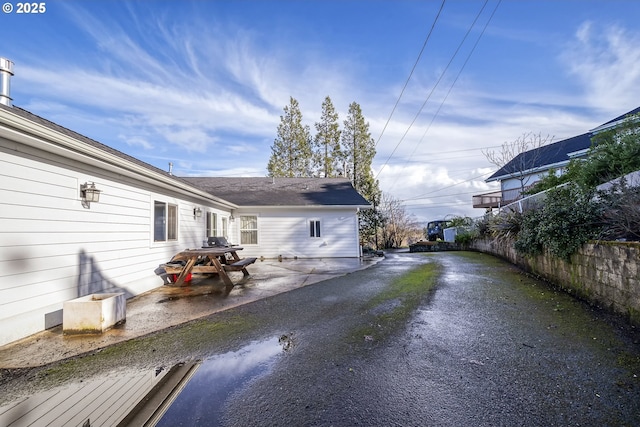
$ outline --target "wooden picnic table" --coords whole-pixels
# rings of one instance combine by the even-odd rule
[[[185,280],[189,274],[195,273],[206,274],[218,274],[225,284],[228,292],[232,289],[234,285],[226,271],[242,271],[244,276],[249,276],[246,266],[255,262],[257,258],[247,258],[241,259],[236,252],[244,248],[232,246],[233,247],[209,247],[197,249],[188,249],[180,252],[173,257],[170,262],[163,265],[167,274],[176,274],[175,286],[184,286]]]

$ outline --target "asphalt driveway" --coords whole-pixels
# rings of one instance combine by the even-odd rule
[[[98,353],[36,369],[15,372],[2,382],[4,402],[48,388],[72,387],[108,376],[123,376],[125,372],[189,364],[197,367],[157,425],[299,426],[631,426],[640,424],[640,343],[637,329],[526,276],[511,265],[485,254],[448,252],[428,254],[396,253],[368,268],[246,304],[111,347]],[[416,298],[408,299],[392,290],[407,277],[416,278],[416,272],[425,276],[433,272],[433,289],[427,289],[431,280],[406,284]]]

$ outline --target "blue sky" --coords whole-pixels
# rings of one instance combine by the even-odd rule
[[[14,104],[165,170],[172,161],[176,176],[264,176],[282,111],[292,96],[299,102],[305,123],[314,131],[325,96],[330,96],[343,122],[351,101],[359,103],[378,147],[373,167],[382,191],[404,202],[408,211],[422,221],[452,215],[480,216],[483,210],[471,209],[471,196],[495,189],[484,181],[495,169],[481,152],[532,131],[559,140],[580,134],[640,105],[640,2],[629,0],[562,0],[548,1],[504,0],[446,0],[437,20],[442,1],[364,0],[118,1],[45,1],[46,13],[21,15],[14,12],[0,14],[0,55],[15,62],[11,91]],[[393,115],[392,111],[424,44],[425,48]]]

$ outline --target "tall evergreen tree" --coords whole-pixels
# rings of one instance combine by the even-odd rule
[[[317,132],[314,139],[313,152],[313,163],[315,172],[317,176],[326,177],[335,177],[340,174],[342,165],[342,156],[340,144],[340,136],[341,132],[339,129],[338,114],[335,109],[330,97],[327,95],[322,105],[322,111],[320,121],[315,123],[315,127]]]
[[[360,236],[362,245],[372,243],[377,235],[377,231],[383,219],[379,208],[382,194],[380,190],[378,181],[374,178],[371,166],[375,153],[375,143],[369,131],[369,125],[365,120],[359,104],[352,102],[349,107],[348,115],[345,121],[341,137],[344,163],[347,176],[351,179],[354,188],[372,204],[374,208],[361,211],[359,215],[360,223]]]
[[[273,177],[306,177],[311,176],[311,160],[312,156],[310,130],[309,126],[302,124],[302,114],[300,111],[298,101],[290,96],[290,104],[284,107],[284,115],[280,116],[281,120],[280,124],[278,125],[277,136],[271,148],[272,153],[267,166],[268,176]]]
[[[379,193],[377,182],[374,179],[371,167],[372,162],[375,155],[375,143],[369,131],[369,125],[366,121],[362,113],[360,105],[356,102],[352,102],[349,107],[348,115],[345,121],[341,137],[344,159],[344,165],[347,177],[352,181],[354,188],[370,201]]]

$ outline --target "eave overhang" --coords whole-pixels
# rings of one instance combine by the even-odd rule
[[[0,112],[0,137],[13,141],[41,150],[103,169],[113,171],[128,177],[169,190],[174,191],[212,203],[228,209],[237,209],[238,206],[223,199],[219,198],[177,179],[170,175],[157,172],[119,156],[107,152],[49,128],[33,122],[2,108]],[[18,147],[14,147],[14,151],[19,151]]]

